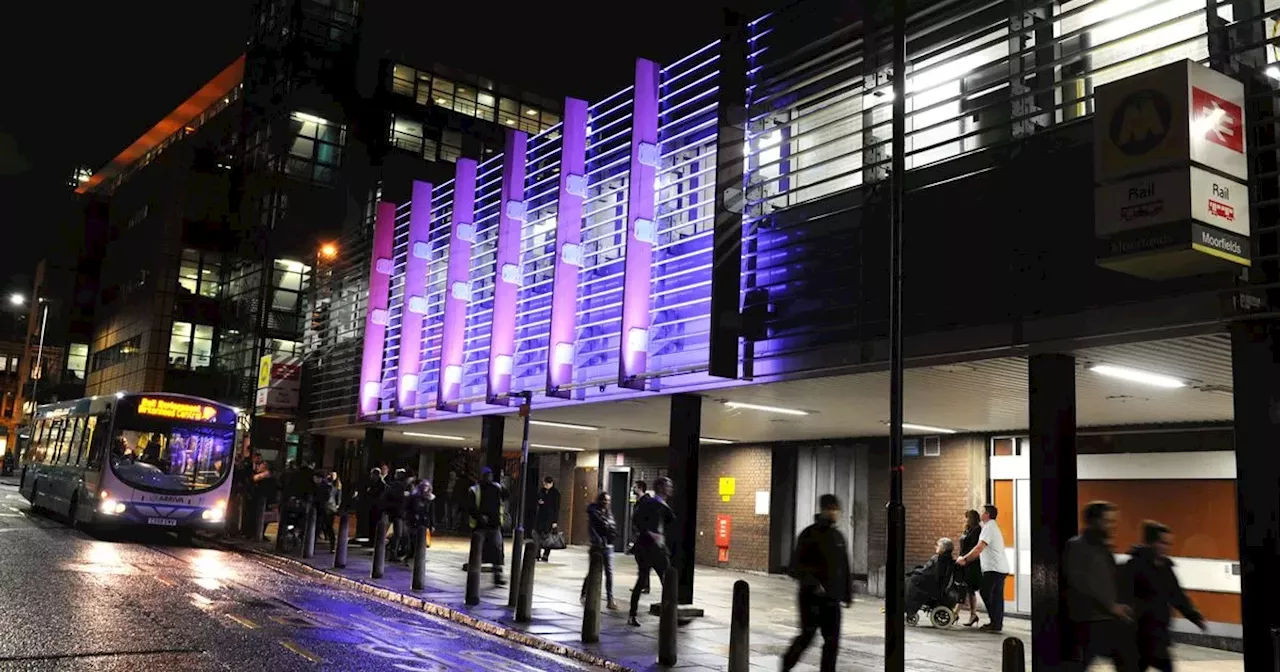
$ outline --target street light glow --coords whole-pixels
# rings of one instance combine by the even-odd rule
[[[14,306],[20,306],[25,304],[25,297],[20,293],[12,293],[9,298],[10,304]]]
[[[320,256],[325,259],[331,260],[337,257],[338,251],[337,246],[333,243],[324,243],[319,250]]]

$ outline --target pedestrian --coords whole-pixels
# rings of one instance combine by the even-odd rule
[[[966,596],[963,603],[969,607],[970,620],[965,623],[965,627],[972,627],[979,622],[976,609],[977,599],[977,593],[981,584],[982,574],[980,557],[978,562],[971,562],[961,570],[963,579],[966,585]],[[960,552],[962,556],[966,555],[978,545],[982,527],[981,520],[978,512],[972,509],[965,512],[965,526],[960,543]]]
[[[631,512],[631,537],[625,551],[629,554],[633,553],[635,542],[639,535],[639,530],[637,524],[636,513],[640,508],[643,502],[651,497],[647,490],[647,483],[643,480],[637,480],[632,487],[632,494],[634,501]],[[642,594],[650,594],[650,574],[646,570],[638,579]]]
[[[638,567],[637,581],[632,591],[628,621],[628,625],[638,627],[637,612],[644,579],[650,570],[656,571],[660,581],[664,581],[666,570],[671,566],[670,553],[665,540],[665,529],[675,521],[675,514],[667,502],[674,495],[674,487],[670,478],[664,476],[657,479],[654,484],[654,495],[638,503],[634,516],[638,533],[633,550]]]
[[[1129,551],[1130,559],[1120,571],[1120,586],[1127,586],[1137,635],[1137,671],[1144,672],[1151,667],[1161,672],[1172,672],[1170,624],[1171,609],[1177,609],[1184,617],[1203,631],[1207,631],[1206,621],[1182,589],[1173,570],[1174,563],[1169,556],[1174,539],[1171,529],[1157,521],[1144,521],[1142,529],[1142,544],[1133,546]]]
[[[227,533],[231,536],[249,536],[248,532],[252,525],[252,517],[249,510],[254,473],[255,469],[250,437],[246,434],[243,438],[241,450],[234,464],[232,483],[231,507],[228,513],[229,528]]]
[[[393,561],[400,559],[408,548],[404,515],[409,491],[407,470],[397,469],[393,474],[392,478],[388,481],[384,490],[381,505],[383,514],[387,517],[392,533],[387,554]]]
[[[969,563],[978,562],[981,569],[980,593],[990,619],[988,624],[981,626],[980,630],[999,634],[1003,627],[1004,605],[1004,587],[1007,576],[1011,570],[1009,562],[1006,556],[1003,535],[997,523],[998,511],[996,506],[989,504],[984,506],[980,518],[982,527],[977,545],[955,562],[960,567],[966,567]]]
[[[342,484],[337,472],[333,471],[324,476],[324,481],[327,486],[328,493],[327,497],[319,511],[322,524],[321,528],[330,545],[332,551],[336,541],[335,519],[343,507],[343,499]]]
[[[431,482],[426,479],[421,479],[414,486],[409,496],[406,512],[406,519],[411,531],[410,534],[414,544],[418,542],[420,532],[424,544],[429,545],[429,537],[435,526],[434,509],[435,496],[433,492]],[[410,545],[410,549],[405,558],[406,563],[411,562],[417,551],[416,545]]]
[[[548,476],[543,479],[543,485],[538,495],[535,517],[535,530],[541,550],[541,555],[539,559],[543,562],[548,562],[552,548],[548,537],[558,530],[558,520],[560,505],[560,493],[555,486],[553,477]]]
[[[587,506],[588,527],[590,547],[589,554],[601,556],[604,575],[608,610],[617,610],[618,606],[614,599],[613,582],[613,553],[617,535],[617,525],[611,509],[611,496],[606,492],[600,492],[593,503]],[[585,602],[587,594],[587,581],[584,580],[581,596],[581,601]]]
[[[849,607],[852,603],[851,572],[846,540],[835,524],[840,518],[840,501],[834,494],[823,494],[819,500],[820,512],[815,515],[815,522],[803,530],[797,540],[792,574],[800,582],[798,595],[801,630],[784,655],[781,666],[784,672],[793,669],[819,630],[823,635],[820,672],[835,672],[842,616],[840,606]]]
[[[271,471],[269,464],[261,458],[260,454],[254,454],[255,472],[252,478],[250,497],[250,507],[253,524],[250,534],[250,539],[259,540],[264,531],[265,522],[263,515],[269,506],[276,505],[278,488],[278,481]]]
[[[311,498],[310,514],[315,516],[317,537],[333,544],[333,532],[331,526],[326,524],[328,520],[328,504],[333,493],[332,486],[328,481],[324,474],[319,471],[313,471],[312,479],[313,483]]]
[[[365,514],[368,528],[369,540],[368,545],[373,545],[378,526],[382,516],[382,500],[387,486],[382,470],[378,468],[372,468],[369,473],[368,479],[363,490],[361,506]]]
[[[1079,670],[1086,670],[1097,657],[1110,658],[1118,672],[1132,672],[1136,667],[1136,647],[1131,627],[1132,611],[1121,599],[1116,565],[1111,544],[1118,518],[1115,506],[1108,502],[1095,501],[1085,507],[1083,513],[1085,528],[1080,534],[1067,542],[1063,564],[1067,613],[1075,640],[1073,655]]]
[[[491,563],[493,568],[494,582],[498,587],[506,584],[503,578],[504,547],[501,527],[505,510],[505,503],[508,497],[507,489],[499,481],[495,480],[492,468],[484,467],[481,472],[480,481],[469,489],[471,496],[468,501],[472,531],[481,533],[483,539],[482,554],[482,563]]]

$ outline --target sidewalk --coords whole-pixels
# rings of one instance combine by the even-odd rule
[[[625,625],[626,605],[636,574],[633,558],[615,554],[615,592],[621,611],[602,610],[601,642],[591,645],[581,643],[582,606],[577,601],[588,562],[585,547],[552,552],[550,563],[537,563],[532,623],[515,623],[507,604],[509,588],[494,588],[491,575],[482,575],[481,604],[471,607],[464,604],[465,574],[460,570],[467,558],[468,542],[458,538],[437,538],[428,552],[426,591],[410,591],[411,573],[405,566],[388,563],[383,580],[370,580],[371,550],[351,545],[346,570],[334,570],[327,544],[318,543],[316,557],[305,562],[295,555],[290,561],[328,574],[331,580],[357,581],[361,588],[535,646],[567,654],[587,662],[640,671],[667,669],[656,665],[658,618],[648,615],[648,605],[660,599],[659,583],[653,580],[653,594],[642,596],[640,629]],[[751,671],[776,671],[791,639],[797,634],[794,581],[782,576],[749,574],[701,566],[697,567],[695,605],[704,609],[707,615],[680,627],[677,669],[698,672],[726,669],[733,583],[745,578],[751,585]],[[989,635],[958,626],[942,631],[926,625],[906,628],[906,669],[921,672],[967,671],[984,672],[1000,669],[1002,637],[1020,637],[1029,651],[1029,621],[1007,618],[1004,636]],[[839,670],[853,672],[884,670],[882,601],[863,597],[844,613]],[[1184,672],[1237,672],[1243,669],[1238,654],[1179,645],[1175,651]],[[817,672],[821,641],[818,635],[796,671]],[[256,544],[240,541],[230,546],[274,555],[272,543]],[[510,543],[507,539],[507,567],[510,562]]]

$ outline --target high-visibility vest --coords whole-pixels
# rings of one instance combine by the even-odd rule
[[[474,530],[477,526],[477,521],[474,515],[474,511],[479,511],[481,500],[481,491],[480,484],[472,485],[470,490],[474,496],[475,505],[472,514],[469,518],[470,527]],[[500,495],[499,496],[498,527],[500,528],[505,517],[505,506]]]

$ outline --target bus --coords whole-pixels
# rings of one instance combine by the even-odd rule
[[[239,410],[199,397],[165,393],[133,394],[119,393],[41,405],[36,409],[30,435],[22,459],[20,491],[36,510],[47,510],[66,517],[73,525],[120,528],[149,527],[172,530],[187,538],[197,530],[220,531],[224,524],[230,493]]]

